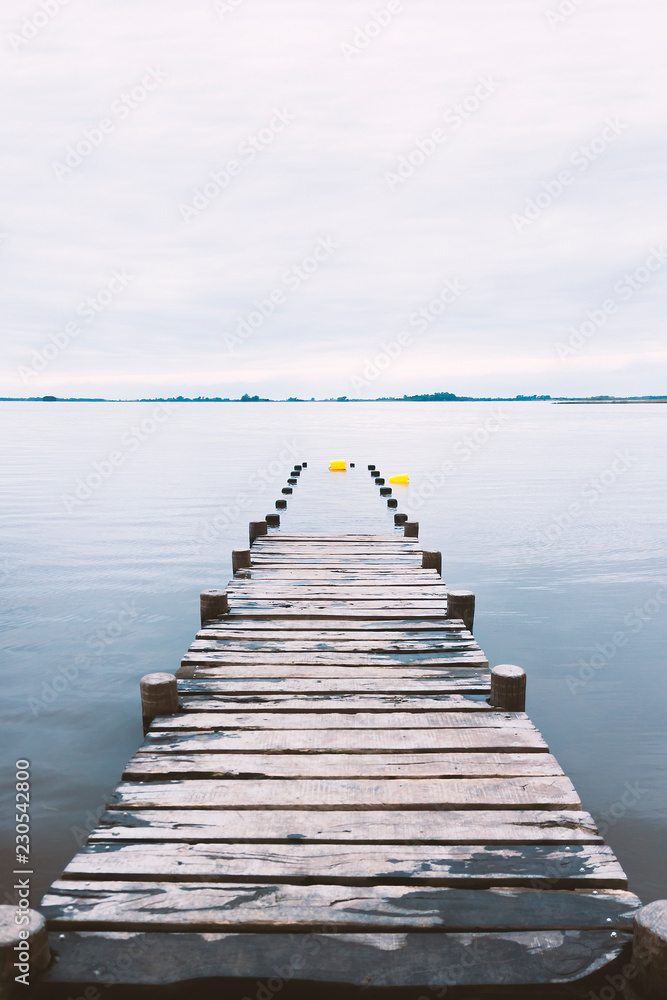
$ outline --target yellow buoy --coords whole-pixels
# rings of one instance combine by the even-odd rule
[[[330,466],[330,471],[346,471],[346,461],[331,461]]]
[[[389,479],[390,484],[403,485],[409,485],[409,475],[398,475],[393,477]]]

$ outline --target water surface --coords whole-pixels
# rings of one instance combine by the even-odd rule
[[[528,672],[528,710],[628,872],[631,888],[646,901],[667,896],[666,624],[667,620],[665,406],[559,406],[543,403],[194,404],[2,403],[2,477],[0,497],[4,723],[2,734],[3,789],[12,786],[14,760],[29,758],[33,776],[34,866],[33,905],[75,852],[142,739],[138,683],[144,672],[176,669],[197,628],[200,589],[225,585],[231,574],[230,551],[247,546],[247,523],[271,512],[295,460],[309,463],[283,520],[285,530],[391,531],[392,517],[370,483],[366,465],[373,462],[387,475],[410,473],[410,488],[396,491],[401,509],[419,521],[422,544],[443,552],[443,575],[450,586],[476,591],[476,637],[492,662],[519,663]],[[13,805],[5,792],[3,839],[3,893],[12,885]],[[342,457],[357,464],[346,474],[330,474],[327,463]]]

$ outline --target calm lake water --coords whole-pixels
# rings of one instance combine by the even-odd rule
[[[667,627],[666,406],[561,406],[544,403],[190,404],[2,403],[1,555],[3,654],[3,895],[13,883],[13,761],[26,757],[32,765],[33,906],[76,851],[142,738],[138,684],[143,673],[176,669],[198,626],[199,591],[228,581],[231,549],[247,547],[247,524],[271,511],[294,461],[309,462],[282,525],[293,530],[392,530],[392,517],[370,484],[366,465],[373,462],[386,474],[410,473],[410,488],[396,491],[400,508],[419,521],[422,544],[443,552],[443,576],[451,587],[474,590],[477,596],[475,635],[492,663],[518,663],[528,672],[528,710],[629,874],[630,886],[646,902],[667,896]],[[328,473],[329,459],[357,462],[347,474]]]

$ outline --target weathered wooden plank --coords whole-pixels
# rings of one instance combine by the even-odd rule
[[[83,932],[67,931],[51,935],[52,947],[59,957],[40,977],[45,984],[90,982],[90,970],[97,970],[100,982],[127,985],[165,984],[193,980],[215,979],[223,995],[231,996],[242,986],[243,992],[255,995],[258,980],[272,981],[279,969],[287,969],[294,981],[348,984],[365,987],[412,987],[432,992],[431,984],[492,985],[495,997],[516,998],[516,985],[563,984],[585,979],[617,959],[630,960],[631,935],[626,931],[586,930],[508,932],[477,934],[471,939],[470,933],[336,934],[171,933],[167,941],[162,933],[115,931]],[[505,990],[499,983],[511,984]]]
[[[313,841],[401,844],[407,842],[436,843],[560,843],[564,842],[603,843],[591,814],[577,810],[402,810],[326,810],[223,810],[195,809],[110,809],[102,814],[99,825],[91,834],[91,841],[190,841],[194,842]]]
[[[217,647],[214,641],[201,643],[208,649],[200,649],[196,640],[190,651],[182,657],[181,664],[221,665],[265,664],[273,666],[277,672],[282,666],[309,665],[327,668],[331,666],[349,666],[404,667],[410,665],[440,667],[459,664],[464,667],[488,667],[488,660],[475,643],[462,640],[459,646],[447,651],[440,651],[395,653],[339,652],[314,650],[309,652],[289,653],[274,651],[235,651],[226,649],[222,641]]]
[[[260,808],[293,809],[441,809],[461,807],[476,809],[506,808],[537,809],[579,809],[581,804],[569,778],[563,775],[533,777],[469,778],[402,778],[382,779],[376,778],[232,780],[212,778],[120,783],[110,796],[109,804],[119,808],[220,808],[256,809]]]
[[[354,555],[389,556],[394,554],[415,553],[421,554],[421,549],[418,541],[399,536],[395,539],[381,544],[359,541],[351,542],[344,538],[332,540],[300,540],[287,543],[277,538],[263,540],[257,539],[251,550],[251,555],[267,552],[290,555],[303,553],[324,554],[338,554],[342,553]]]
[[[394,631],[429,634],[435,632],[464,631],[465,627],[462,621],[447,618],[443,616],[430,616],[426,618],[395,617],[384,619],[376,617],[366,618],[360,617],[351,622],[347,619],[336,620],[326,619],[318,620],[312,617],[297,617],[264,621],[251,618],[247,619],[235,614],[202,629],[201,632],[235,630],[263,632],[267,631],[285,633],[296,632],[298,638],[305,637],[299,634],[305,632],[319,634],[333,632],[356,635],[360,631],[369,632],[374,635],[379,632]]]
[[[230,652],[273,652],[286,654],[308,652],[374,653],[387,654],[395,652],[404,654],[411,653],[422,653],[426,655],[442,651],[446,652],[472,648],[479,650],[477,643],[470,637],[470,633],[453,632],[440,639],[421,637],[401,640],[371,639],[366,632],[360,639],[336,640],[322,639],[308,640],[286,639],[255,639],[241,640],[228,638],[218,632],[210,632],[206,634],[198,633],[198,637],[189,648],[193,651],[208,650],[222,650]]]
[[[230,615],[224,620],[234,624],[242,619],[261,618],[274,622],[282,618],[315,619],[321,623],[322,619],[345,620],[346,624],[357,619],[369,620],[375,618],[384,622],[393,619],[399,620],[403,622],[412,618],[422,621],[427,618],[440,621],[447,619],[445,603],[405,601],[388,606],[383,601],[334,601],[324,602],[291,600],[287,601],[272,600],[258,601],[243,601],[234,598],[230,604]]]
[[[75,856],[65,870],[64,877],[146,879],[154,877],[161,881],[218,880],[270,880],[282,883],[292,883],[306,879],[328,884],[362,885],[370,879],[377,883],[405,883],[475,887],[534,885],[535,880],[540,880],[544,889],[587,887],[627,889],[627,877],[609,847],[595,844],[549,845],[422,845],[404,844],[399,848],[376,844],[349,844],[343,854],[337,846],[315,843],[283,844],[203,844],[165,843],[158,853],[151,843],[113,843],[90,843]]]
[[[357,679],[356,672],[348,671],[348,679],[316,676],[312,679],[297,677],[257,677],[250,679],[240,679],[235,675],[213,680],[178,680],[178,691],[181,696],[198,697],[202,700],[210,696],[282,694],[290,695],[351,694],[450,694],[461,692],[468,694],[487,694],[489,690],[489,672],[480,670],[465,672],[473,675],[466,678],[455,677],[446,679],[435,676],[412,679],[383,675]]]
[[[438,668],[430,666],[425,667],[409,665],[384,669],[380,667],[365,667],[281,665],[279,669],[267,664],[254,665],[208,666],[184,665],[176,673],[180,685],[181,679],[193,679],[197,684],[209,681],[227,685],[242,682],[266,681],[274,689],[283,684],[288,685],[299,680],[313,680],[307,686],[315,691],[322,689],[314,687],[316,682],[326,688],[329,680],[345,681],[347,686],[341,686],[340,691],[383,690],[394,690],[392,684],[402,684],[404,680],[412,682],[423,681],[430,686],[431,681],[451,685],[451,690],[472,693],[473,688],[486,692],[489,687],[490,672],[487,668],[462,666],[458,664]],[[371,687],[356,687],[357,683],[376,681]],[[228,688],[213,689],[222,691]]]
[[[500,712],[487,706],[487,710],[478,712],[434,711],[402,711],[365,713],[361,711],[316,713],[302,712],[192,712],[156,717],[151,726],[151,731],[168,730],[233,730],[237,729],[268,730],[339,729],[347,732],[358,729],[416,729],[439,730],[447,728],[462,730],[479,728],[500,730],[511,733],[522,731],[538,732],[525,713]]]
[[[406,642],[429,645],[433,642],[444,641],[450,642],[458,638],[473,641],[471,633],[465,629],[462,623],[443,620],[442,628],[435,627],[429,630],[391,629],[375,630],[350,627],[348,622],[348,629],[319,629],[316,622],[311,622],[312,628],[298,628],[288,629],[272,628],[269,622],[253,622],[254,628],[244,628],[242,624],[225,621],[218,621],[199,630],[196,634],[196,639],[209,639],[260,642],[355,642],[367,642],[372,644],[373,648],[393,642]]]
[[[562,770],[551,754],[321,754],[312,755],[296,754],[270,755],[252,754],[176,754],[148,752],[144,749],[136,754],[127,764],[122,776],[123,780],[159,780],[193,778],[233,778],[257,780],[279,778],[337,778],[341,777],[386,778],[417,777],[422,778],[527,777],[564,775]]]
[[[446,600],[447,588],[443,582],[415,580],[397,587],[392,580],[353,584],[320,580],[310,583],[304,580],[297,584],[294,580],[251,580],[235,579],[226,586],[229,597],[244,598],[271,598],[276,601],[294,597],[302,601],[308,600],[327,601],[331,598],[343,600],[350,598],[355,601],[376,600],[396,601],[411,600],[415,601]]]
[[[247,648],[248,644],[211,639],[193,640],[188,653],[209,652],[219,654],[222,662],[262,662],[261,657],[275,663],[285,662],[353,664],[384,663],[388,660],[402,663],[423,661],[427,662],[462,654],[481,654],[480,648],[475,641],[460,634],[453,634],[450,639],[434,642],[415,643],[411,645],[393,647],[391,643],[370,642],[370,649],[357,650],[354,641],[349,644],[320,642],[261,642],[251,644],[251,648]]]
[[[322,713],[336,711],[385,712],[392,709],[400,709],[406,711],[480,711],[491,712],[495,711],[486,702],[451,694],[430,695],[390,694],[385,695],[359,694],[346,695],[323,693],[319,697],[314,695],[271,695],[249,694],[236,696],[230,695],[208,695],[204,697],[180,697],[180,708],[182,712],[259,711],[289,711]]]
[[[509,730],[482,726],[461,728],[417,729],[285,729],[206,731],[148,730],[144,746],[148,749],[160,748],[166,752],[185,753],[201,752],[274,753],[292,752],[299,753],[363,753],[443,751],[454,752],[506,752],[510,751],[545,752],[548,748],[541,734],[536,729],[520,728]]]
[[[599,928],[629,931],[641,902],[634,894],[621,890],[540,892],[533,889],[467,889],[400,886],[359,886],[352,899],[343,887],[320,885],[257,885],[196,882],[189,883],[94,881],[56,880],[39,907],[52,929],[115,929],[131,926],[135,929],[209,931],[224,929],[247,931],[267,929],[285,931],[320,931],[324,925],[331,932],[432,930],[445,928],[451,932],[478,931]]]
[[[251,566],[252,580],[267,580],[271,581],[286,580],[327,580],[333,583],[337,581],[364,582],[372,583],[390,580],[394,583],[438,580],[442,579],[435,569],[424,569],[418,566],[408,566],[398,570],[394,568],[371,567],[366,569],[351,567],[343,569],[333,567],[325,568],[314,567],[309,569],[306,576],[301,568],[276,567],[272,566]]]

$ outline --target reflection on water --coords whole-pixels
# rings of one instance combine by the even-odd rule
[[[391,531],[392,516],[369,481],[369,461],[388,475],[410,473],[410,488],[395,488],[400,508],[420,522],[423,545],[443,552],[443,575],[450,585],[477,592],[476,636],[492,662],[517,662],[528,671],[528,710],[629,872],[631,887],[646,901],[667,895],[667,796],[665,624],[667,620],[664,406],[560,406],[539,403],[215,404],[79,404],[1,404],[3,475],[0,487],[4,722],[4,788],[11,786],[14,760],[25,756],[32,762],[36,879],[33,903],[74,853],[141,739],[138,679],[151,670],[175,670],[197,627],[199,590],[225,584],[231,574],[230,550],[247,546],[247,523],[270,512],[295,461],[309,461],[282,522],[285,530]],[[346,473],[328,473],[328,462],[342,457],[357,464]]]

